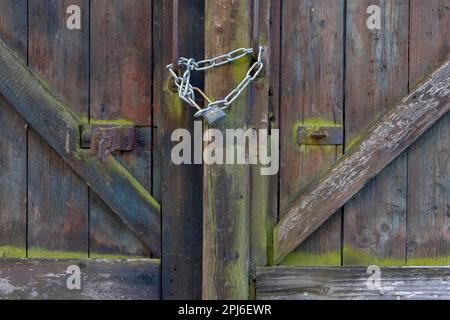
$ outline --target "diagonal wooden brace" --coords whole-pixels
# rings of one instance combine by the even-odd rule
[[[354,147],[323,177],[308,187],[294,202],[274,230],[274,259],[277,264],[316,230],[332,215],[384,168],[397,157],[450,109],[450,61],[447,61],[423,83],[374,126],[369,131],[365,138]]]
[[[65,103],[61,101],[41,78],[31,72],[20,58],[0,39],[0,93],[37,132],[68,164],[105,202],[126,225],[133,231],[152,253],[159,257],[161,253],[161,229],[160,206],[157,202],[133,176],[113,157],[107,157],[103,163],[88,150],[80,149],[80,133],[81,117],[76,114]]]

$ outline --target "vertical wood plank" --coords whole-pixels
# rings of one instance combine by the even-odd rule
[[[250,166],[250,225],[249,229],[250,245],[250,291],[249,298],[254,300],[255,292],[256,268],[268,265],[272,238],[271,238],[273,227],[276,221],[276,207],[277,201],[274,195],[277,195],[277,174],[270,176],[261,175],[261,169],[264,167],[259,164]],[[265,73],[255,81],[250,88],[250,127],[256,130],[265,129],[270,131],[273,127],[273,111],[271,114],[269,103],[269,98],[271,71],[269,62],[271,61],[270,28],[270,0],[262,0],[260,3],[260,14],[258,19],[260,28],[259,40],[260,44],[265,50],[264,60],[265,64]],[[272,155],[276,154],[280,150],[274,150],[274,146],[270,146]]]
[[[4,99],[0,97],[0,222],[0,257],[26,257],[26,214],[27,162],[27,132],[26,123],[8,104]],[[27,0],[18,1],[12,0],[0,0],[0,37],[26,61],[27,55]]]
[[[289,1],[282,2],[283,23],[282,27],[280,127],[282,131],[281,138],[280,199],[280,213],[282,214],[302,189],[317,178],[320,173],[333,164],[341,153],[341,147],[331,146],[301,146],[297,144],[296,134],[298,126],[303,125],[329,126],[342,125],[343,91],[343,72],[344,52],[343,48],[344,18],[344,0],[324,1]],[[296,250],[284,259],[282,264],[295,265],[340,265],[340,244],[341,216],[338,212]]]
[[[268,50],[268,55],[266,65],[266,76],[269,82],[268,101],[268,117],[267,119],[270,129],[280,130],[280,99],[281,55],[281,46],[282,6],[281,1],[275,1],[269,0],[269,13]],[[269,231],[267,238],[267,248],[266,265],[273,265],[273,229],[278,220],[279,212],[279,190],[280,168],[275,176],[270,177],[269,182],[269,193],[268,198],[269,206],[267,209],[267,227]],[[278,148],[279,162],[281,159],[280,142]],[[255,223],[252,220],[251,224]]]
[[[157,139],[155,145],[155,154],[161,175],[160,179],[155,180],[154,190],[159,191],[162,209],[162,299],[201,299],[202,257],[202,165],[174,165],[171,159],[171,150],[176,143],[171,141],[171,134],[176,129],[183,128],[189,130],[192,135],[194,125],[193,110],[182,102],[177,93],[170,90],[169,86],[171,79],[165,66],[173,62],[172,51],[172,1],[154,1],[154,8],[154,70],[154,121],[157,128]],[[204,0],[179,1],[179,44],[180,55],[200,59],[204,56]],[[192,81],[201,87],[203,82],[201,74],[195,74]]]
[[[151,0],[131,0],[127,1],[115,0],[92,0],[91,5],[91,60],[91,81],[92,91],[90,116],[95,119],[103,119],[108,120],[125,118],[132,121],[141,126],[151,126],[151,110],[149,101],[151,101],[151,38],[152,31]]]
[[[408,60],[408,0],[390,1],[356,1],[348,1],[347,16],[347,41],[346,52],[347,56],[346,85],[346,149],[348,150],[357,139],[362,136],[368,125],[381,117],[407,94]],[[405,260],[406,212],[406,156],[402,155],[391,164],[357,195],[344,206],[344,242],[343,261],[344,265],[389,264],[403,265]],[[366,12],[369,5],[378,5],[381,9],[381,30],[368,30],[366,23],[369,16]]]
[[[152,56],[152,0],[143,1],[135,0],[130,1],[110,0],[95,0],[91,2],[90,22],[91,56],[90,71],[90,119],[91,123],[97,120],[132,120],[138,127],[135,147],[133,151],[118,155],[119,159],[144,187],[150,192],[152,180],[151,171],[151,143],[152,139],[151,124],[151,86],[152,72],[151,68]],[[90,251],[91,257],[101,256],[105,254],[134,255],[146,255],[150,254],[137,237],[121,222],[115,217],[113,212],[108,208],[104,204],[95,193],[90,192],[90,211],[91,215],[90,234],[91,242]]]
[[[408,196],[407,229],[407,265],[446,265],[450,263],[450,212],[449,205],[450,193],[450,114],[447,114],[408,150]],[[450,0],[437,0],[425,1],[411,0],[410,33],[410,61],[409,84],[411,89],[415,87],[416,83],[430,72],[442,62],[449,58],[450,46],[449,32],[450,28]]]
[[[230,165],[215,164],[204,166],[203,231],[203,299],[247,299],[249,294],[249,218],[250,193],[249,188],[250,170],[248,165]],[[213,57],[241,47],[251,47],[251,10],[251,1],[234,1],[220,0],[216,1],[206,0],[205,57]],[[250,63],[249,59],[243,59],[236,62],[210,71],[205,75],[205,89],[212,99],[221,99],[244,78]],[[224,137],[226,128],[232,129],[245,128],[249,113],[249,92],[244,92],[240,98],[227,110],[227,116],[224,122],[214,127],[222,132]]]
[[[29,244],[28,257],[88,257],[88,209],[87,188],[85,184],[69,167],[38,135],[34,130],[29,130],[29,147],[28,164],[29,168],[28,193],[29,229],[28,240]],[[88,102],[88,1],[84,0],[70,1],[52,1],[39,0],[29,2],[29,65],[36,72],[40,73],[73,108],[82,115],[87,116]],[[82,14],[82,30],[70,30],[66,27],[67,7],[73,4],[80,6]]]

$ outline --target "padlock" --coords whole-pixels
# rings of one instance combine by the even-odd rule
[[[207,121],[209,125],[213,125],[213,124],[221,121],[225,118],[226,114],[224,111],[217,106],[211,106],[206,111],[201,114],[203,118]]]

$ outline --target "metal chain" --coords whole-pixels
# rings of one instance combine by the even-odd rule
[[[242,48],[234,50],[226,54],[209,59],[196,61],[192,58],[188,59],[182,57],[178,60],[178,64],[175,69],[180,70],[180,66],[184,66],[185,70],[182,76],[179,76],[174,69],[174,64],[167,65],[167,68],[172,76],[180,98],[187,103],[199,111],[193,116],[199,117],[214,107],[219,107],[223,110],[227,109],[242,93],[249,85],[253,81],[260,75],[264,67],[263,58],[263,48],[260,45],[257,60],[249,69],[243,80],[222,100],[210,101],[204,93],[200,89],[193,87],[190,83],[191,71],[204,71],[227,64],[240,59],[246,56],[253,54],[253,48]],[[195,91],[200,92],[202,96],[208,100],[208,106],[202,109],[196,102],[195,97]]]

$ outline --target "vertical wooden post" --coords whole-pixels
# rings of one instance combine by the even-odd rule
[[[172,1],[154,1],[154,71],[154,100],[153,110],[154,122],[157,127],[157,140],[154,148],[161,154],[155,159],[154,172],[161,171],[161,177],[156,178],[155,188],[156,194],[160,194],[162,210],[162,299],[201,299],[201,286],[202,200],[202,169],[200,165],[187,164],[183,165],[175,165],[171,159],[171,151],[176,142],[171,142],[171,135],[174,130],[183,128],[193,132],[194,121],[192,108],[183,103],[176,92],[171,91],[170,87],[172,79],[165,66],[173,62],[172,49],[173,44],[172,29]],[[203,31],[204,0],[179,1],[179,51],[181,55],[198,59],[203,57],[204,44],[203,40],[204,36]],[[201,86],[203,79],[195,77],[192,81]]]
[[[407,265],[448,265],[450,261],[450,240],[449,236],[450,214],[449,208],[450,190],[449,148],[450,142],[450,113],[448,113],[415,143],[408,151],[407,244]],[[410,34],[409,55],[410,59],[409,74],[409,88],[413,89],[421,79],[449,57],[450,43],[448,31],[450,26],[450,9],[448,0],[435,0],[429,1],[411,0],[410,5]]]
[[[256,222],[258,216],[263,215],[266,208],[257,206],[253,208],[260,211],[251,216],[252,199],[251,182],[260,183],[259,179],[252,179],[251,170],[248,165],[216,164],[204,166],[203,234],[203,299],[249,299],[251,263],[257,259],[251,259],[250,247],[254,248],[260,255],[259,248],[250,244],[250,221]],[[252,13],[252,1],[206,0],[205,57],[213,57],[243,47],[251,47]],[[267,114],[267,101],[268,97],[267,82],[263,81],[255,85],[252,99],[247,90],[227,111],[227,116],[224,122],[213,127],[222,131],[224,138],[226,129],[245,129],[251,127],[260,128],[268,124],[261,121],[263,117],[262,110]],[[231,64],[207,71],[205,78],[205,90],[214,99],[223,98],[239,83],[249,69],[250,59],[243,59]],[[266,241],[264,234],[260,240],[259,232],[257,227],[252,234],[255,241]],[[264,5],[263,13],[267,15],[267,2],[263,1]],[[264,195],[260,196],[261,203],[264,202]],[[260,190],[264,190],[264,185],[260,185]],[[251,100],[256,108],[253,111]],[[259,221],[264,228],[265,222]],[[265,35],[260,39],[265,39]]]

